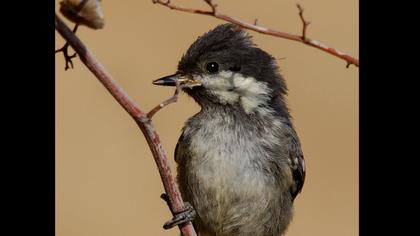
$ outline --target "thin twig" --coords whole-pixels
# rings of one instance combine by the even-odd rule
[[[179,81],[176,81],[176,89],[174,95],[169,98],[165,100],[161,103],[152,109],[152,110],[147,113],[147,117],[150,119],[160,110],[164,107],[172,103],[177,102],[179,95],[179,94],[183,87],[184,86],[180,85]]]
[[[215,4],[211,1],[213,0],[204,0],[211,8],[213,13],[216,13],[217,4]]]
[[[299,42],[319,49],[325,52],[344,60],[349,64],[353,64],[358,67],[359,65],[359,60],[345,53],[339,51],[315,40],[306,37],[306,25],[304,24],[303,34],[305,39],[301,36],[275,30],[267,28],[240,20],[221,13],[216,9],[217,5],[213,4],[211,0],[204,0],[212,9],[209,11],[198,9],[186,8],[178,6],[173,4],[169,1],[157,0],[152,0],[152,2],[162,5],[170,9],[185,12],[196,14],[206,15],[214,17],[237,25],[241,27],[261,33],[290,40]]]
[[[59,33],[69,44],[76,52],[79,56],[81,60],[86,66],[105,87],[118,102],[129,114],[135,121],[144,135],[152,153],[160,174],[166,194],[167,194],[171,208],[172,206],[171,212],[180,212],[184,207],[183,201],[170,170],[168,159],[166,155],[159,137],[152,123],[151,119],[148,118],[146,113],[131,99],[106,70],[103,66],[86,47],[80,40],[64,23],[56,14],[55,19],[55,28]],[[182,224],[178,226],[184,236],[197,236],[191,222]]]
[[[297,6],[299,10],[299,15],[303,25],[302,32],[302,40],[306,41],[306,34],[307,26],[311,23],[307,21],[304,18],[303,13],[304,9],[302,8],[300,4],[297,4]]]
[[[65,60],[65,70],[68,70],[70,67],[70,65],[72,69],[74,68],[73,65],[72,58],[74,58],[78,55],[75,53],[73,55],[69,55],[68,50],[69,44],[67,41],[62,48],[56,50],[55,53],[62,52]],[[76,24],[72,32],[75,33],[77,31],[79,24]]]

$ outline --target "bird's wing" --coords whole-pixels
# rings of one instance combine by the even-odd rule
[[[290,188],[290,192],[293,200],[295,199],[297,195],[301,192],[305,179],[306,172],[305,167],[305,162],[303,154],[300,143],[298,137],[296,133],[292,127],[288,127],[289,129],[289,137],[291,142],[290,145],[290,151],[288,156],[289,160],[290,169],[292,173],[293,182]]]
[[[184,138],[184,133],[182,133],[178,140],[178,141],[175,148],[174,155],[175,163],[176,161],[179,165],[180,161],[180,156],[179,156],[180,154],[178,152],[179,146],[182,141]]]

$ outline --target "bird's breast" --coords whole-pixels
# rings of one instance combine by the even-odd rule
[[[261,222],[254,217],[264,218],[269,222],[272,216],[266,210],[275,206],[281,197],[276,182],[279,176],[271,171],[272,164],[268,160],[272,159],[267,151],[270,142],[276,142],[275,136],[262,128],[243,123],[239,124],[230,116],[211,116],[211,122],[203,122],[208,119],[199,119],[188,123],[184,130],[184,141],[180,143],[177,155],[183,156],[178,169],[178,178],[181,190],[188,201],[192,202],[203,221],[225,231],[230,229],[241,228],[245,225],[250,228],[255,227],[252,222]],[[248,215],[252,211],[254,215]],[[277,127],[270,127],[271,130]]]
[[[188,148],[191,155],[188,159],[191,170],[201,182],[205,182],[212,186],[208,187],[221,188],[243,182],[248,183],[242,187],[258,190],[258,186],[261,186],[264,178],[260,173],[260,162],[265,154],[263,145],[254,138],[259,135],[256,129],[236,124],[234,121],[227,117],[214,118],[214,116],[211,122],[203,122],[191,137]]]

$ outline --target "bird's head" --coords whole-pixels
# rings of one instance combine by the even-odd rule
[[[218,106],[229,106],[240,108],[247,113],[263,112],[272,109],[285,115],[288,116],[287,110],[283,97],[287,91],[286,85],[284,80],[279,73],[276,61],[272,56],[259,48],[251,41],[251,37],[243,30],[232,24],[222,24],[197,39],[190,47],[180,60],[177,71],[174,75],[167,76],[154,81],[154,85],[175,86],[177,82],[182,85],[185,92],[192,97],[204,108]]]

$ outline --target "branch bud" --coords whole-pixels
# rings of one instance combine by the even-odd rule
[[[77,24],[81,24],[85,25],[90,28],[95,29],[100,29],[104,27],[104,17],[99,1],[101,0],[64,0],[60,2],[60,12],[68,19],[73,22]]]

